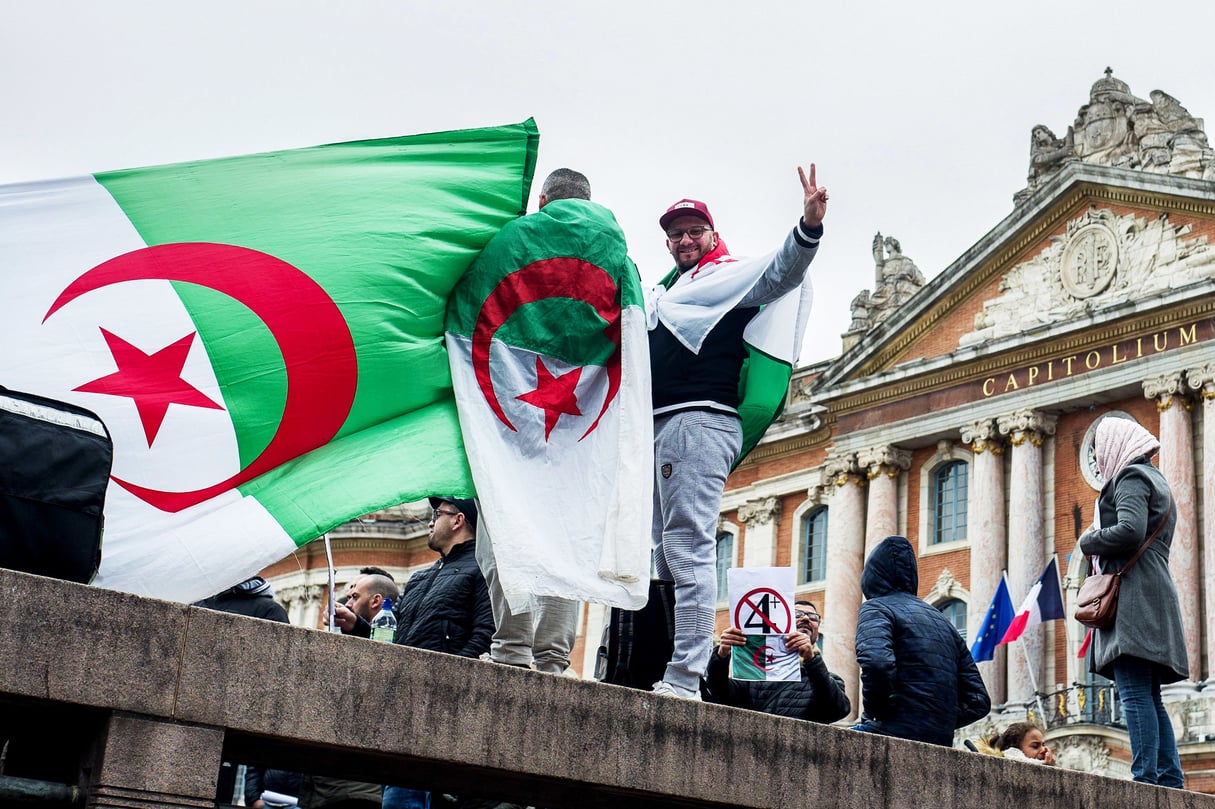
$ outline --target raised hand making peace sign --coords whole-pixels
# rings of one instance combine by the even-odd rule
[[[805,192],[803,221],[807,228],[816,228],[820,226],[826,213],[828,197],[826,188],[816,185],[816,170],[815,163],[810,163],[809,178],[800,166],[797,171]]]

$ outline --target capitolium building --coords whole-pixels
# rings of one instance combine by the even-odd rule
[[[1091,456],[1095,424],[1102,418],[1132,418],[1161,439],[1158,465],[1171,482],[1179,514],[1170,560],[1185,618],[1191,677],[1165,689],[1191,789],[1215,790],[1215,687],[1205,690],[1215,666],[1215,388],[1215,161],[1201,122],[1163,90],[1140,97],[1107,70],[1061,135],[1041,124],[1030,132],[1028,184],[1013,196],[1013,211],[928,283],[909,256],[915,246],[878,234],[873,243],[874,287],[857,296],[840,356],[795,372],[785,415],[730,480],[720,524],[719,554],[724,565],[792,565],[803,594],[822,610],[824,655],[829,667],[844,678],[855,707],[859,690],[853,638],[861,595],[858,579],[867,553],[887,534],[905,535],[919,551],[920,596],[941,609],[972,640],[1005,570],[1013,603],[1018,605],[1053,557],[1057,557],[1069,608],[1078,587],[1079,535],[1091,524],[1100,481]],[[1070,619],[1044,623],[979,665],[993,699],[992,728],[1029,715],[1045,726],[1064,766],[1129,777],[1129,745],[1112,684],[1089,673],[1079,651],[1084,628]]]
[[[1202,121],[1160,89],[1140,97],[1107,69],[1071,122],[1036,126],[1029,134],[1027,186],[1013,194],[1012,212],[928,282],[912,260],[915,245],[879,233],[873,241],[873,286],[856,296],[839,357],[796,370],[784,414],[728,482],[719,523],[719,628],[727,625],[725,570],[732,566],[793,566],[799,595],[815,602],[823,614],[822,643],[827,666],[844,678],[855,708],[860,702],[854,648],[860,573],[868,552],[886,535],[905,535],[919,551],[920,596],[943,611],[970,643],[1005,571],[1013,603],[1018,605],[1052,558],[1057,558],[1069,611],[1077,590],[1078,538],[1091,522],[1100,481],[1091,456],[1095,425],[1103,418],[1133,419],[1161,439],[1157,463],[1171,483],[1179,516],[1170,558],[1185,621],[1190,677],[1164,689],[1190,788],[1215,793],[1215,325],[1215,163]],[[1028,716],[1042,724],[1062,766],[1129,778],[1129,743],[1113,684],[1089,673],[1079,652],[1084,628],[1069,619],[1041,624],[979,666],[995,706],[988,720],[959,734],[959,740]],[[351,578],[360,564],[381,564],[403,578],[434,557],[425,550],[425,504],[376,516],[332,535],[340,577]],[[295,602],[294,622],[317,625],[324,574],[323,550],[315,543],[272,569],[279,592]],[[591,677],[606,613],[602,607],[584,607],[576,668]]]

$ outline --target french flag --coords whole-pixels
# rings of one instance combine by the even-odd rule
[[[1052,558],[1021,604],[1012,622],[998,644],[1005,644],[1019,639],[1027,629],[1047,621],[1065,619],[1062,593],[1056,558]]]

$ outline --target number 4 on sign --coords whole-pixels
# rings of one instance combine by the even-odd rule
[[[732,568],[726,573],[731,625],[747,634],[747,645],[732,649],[731,676],[737,679],[760,680],[800,680],[798,654],[787,652],[783,637],[793,630],[793,603],[794,575],[792,567]]]

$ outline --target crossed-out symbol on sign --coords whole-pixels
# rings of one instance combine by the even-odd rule
[[[788,634],[792,628],[792,611],[786,599],[778,592],[772,588],[762,587],[746,592],[735,607],[734,624],[746,634]]]

